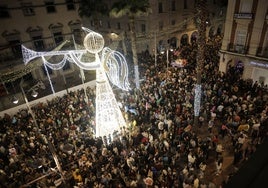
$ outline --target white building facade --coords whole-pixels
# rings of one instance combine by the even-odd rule
[[[232,0],[228,2],[228,6],[226,16],[224,35],[221,51],[220,65],[219,70],[223,72],[227,72],[231,67],[238,68],[243,68],[242,79],[251,79],[255,82],[256,81],[263,84],[268,84],[268,15],[268,1],[264,0]]]

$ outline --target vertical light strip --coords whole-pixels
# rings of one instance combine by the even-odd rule
[[[51,89],[53,93],[54,96],[55,94],[55,93],[53,85],[51,80],[50,77],[46,64],[44,62],[44,68],[45,66],[46,73],[48,77]]]
[[[201,85],[197,85],[195,86],[195,90],[194,105],[194,114],[195,116],[199,116],[201,103]]]

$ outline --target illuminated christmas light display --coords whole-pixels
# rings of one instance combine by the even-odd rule
[[[199,116],[201,103],[201,85],[197,84],[196,86],[195,84],[195,88],[194,92],[195,90],[194,103],[194,116]]]
[[[84,39],[84,44],[85,50],[52,51],[50,52],[37,52],[29,49],[24,46],[22,48],[23,59],[25,64],[29,63],[33,59],[41,57],[45,68],[47,71],[47,67],[56,70],[63,68],[67,61],[74,63],[80,68],[86,70],[96,70],[96,136],[107,136],[115,131],[119,131],[121,127],[126,127],[126,123],[111,87],[109,81],[113,84],[121,89],[126,91],[130,90],[130,85],[128,81],[128,67],[125,58],[121,53],[104,46],[104,40],[102,35],[93,31],[83,27],[82,29],[88,33]],[[95,55],[95,61],[91,62],[83,62],[82,57],[88,53]],[[60,56],[64,57],[59,61],[61,62],[53,63],[49,62],[45,57]],[[54,90],[50,80],[50,84],[54,93]]]

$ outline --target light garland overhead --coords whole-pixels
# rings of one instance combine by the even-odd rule
[[[58,70],[62,69],[65,65],[67,61],[68,57],[67,59],[67,56],[64,56],[64,58],[59,63],[55,64],[53,64],[47,61],[44,56],[42,56],[42,60],[45,65],[54,70]]]
[[[26,66],[31,60],[36,58],[41,57],[50,82],[51,88],[54,94],[54,90],[48,72],[47,67],[56,70],[63,68],[67,61],[74,63],[82,69],[87,70],[96,70],[97,73],[96,78],[96,136],[107,136],[110,134],[112,135],[114,131],[119,131],[119,129],[126,126],[126,123],[121,112],[111,88],[111,87],[107,78],[108,77],[111,83],[115,85],[121,89],[126,91],[130,90],[130,85],[128,79],[128,68],[125,57],[121,53],[117,51],[112,50],[108,47],[104,47],[104,39],[100,34],[90,30],[87,28],[81,28],[88,33],[84,39],[84,44],[85,50],[52,51],[50,52],[37,52],[29,49],[24,46],[22,46],[23,59]],[[45,57],[49,56],[63,56],[62,60],[57,63],[52,63],[48,61]],[[91,62],[83,62],[82,59],[84,55],[89,53],[95,55],[95,61]],[[100,57],[98,53],[102,53]]]
[[[15,80],[20,79],[24,76],[30,73],[39,67],[42,66],[43,63],[39,61],[35,61],[30,64],[25,65],[27,66],[17,68],[17,67],[9,71],[7,70],[5,70],[5,72],[0,73],[0,76],[2,84],[3,84],[15,81]],[[62,47],[68,43],[68,41],[65,41],[54,49],[54,50],[58,50],[62,48]]]

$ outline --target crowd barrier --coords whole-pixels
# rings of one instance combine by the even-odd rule
[[[46,104],[48,100],[49,101],[56,97],[61,97],[67,94],[67,90],[63,90],[54,94],[48,95],[44,97],[40,98],[37,99],[29,102],[29,106],[31,107],[41,103]],[[5,114],[13,115],[17,114],[20,111],[24,109],[27,109],[27,107],[26,103],[19,105],[15,107],[5,110],[0,112],[0,117],[4,117]],[[71,91],[76,91],[84,88],[84,86],[87,87],[95,87],[96,83],[96,80],[92,80],[94,81],[87,82],[83,84],[75,86],[76,87],[68,88],[69,93]]]

